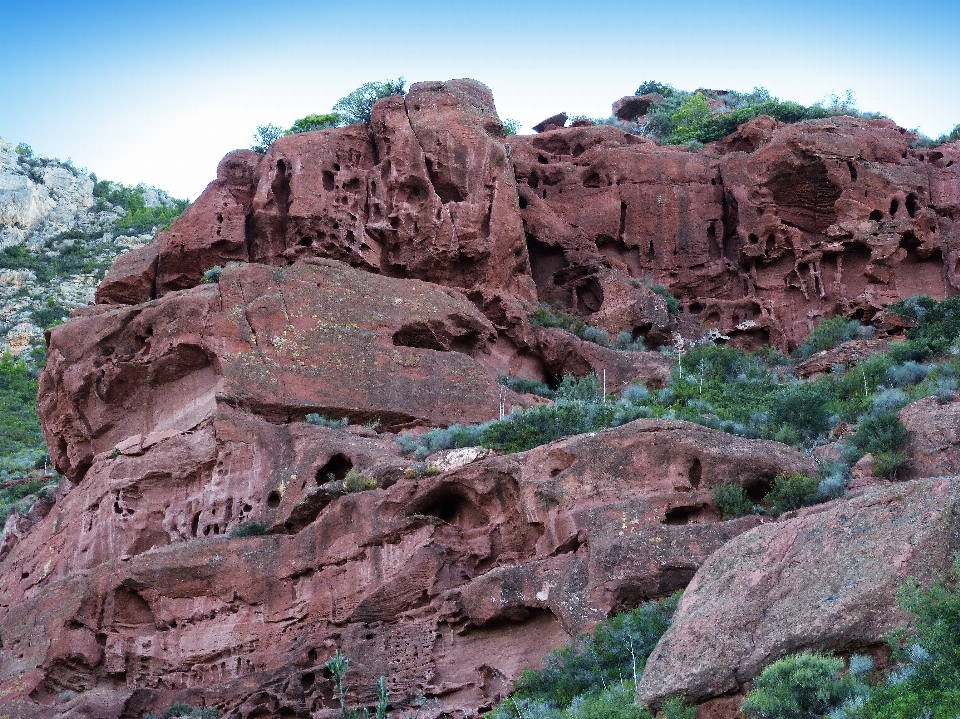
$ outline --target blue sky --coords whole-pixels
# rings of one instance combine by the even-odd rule
[[[381,2],[264,2],[236,1],[150,2],[0,0],[0,137],[10,143],[27,142],[38,154],[72,160],[105,178],[132,184],[145,182],[193,200],[214,176],[218,160],[231,149],[248,146],[257,124],[289,125],[304,114],[328,111],[338,99],[366,81],[404,76],[410,82],[472,76],[492,87],[501,117],[519,119],[527,128],[558,111],[591,116],[609,116],[611,103],[651,78],[686,89],[705,87],[746,91],[764,85],[776,96],[808,104],[851,89],[861,109],[882,112],[903,126],[937,136],[960,122],[960,3],[949,1],[784,0],[709,2],[705,0],[504,2]]]

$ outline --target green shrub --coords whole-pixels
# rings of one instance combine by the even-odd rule
[[[822,719],[827,712],[841,705],[847,700],[864,690],[852,675],[838,676],[845,665],[840,659],[815,653],[803,653],[783,658],[766,667],[754,681],[754,688],[744,699],[741,711],[754,719]]]
[[[251,149],[260,154],[265,154],[274,142],[285,135],[285,131],[280,126],[270,124],[258,125],[253,136],[255,142],[251,145]]]
[[[810,442],[827,433],[832,428],[831,413],[829,405],[831,398],[831,387],[828,383],[814,382],[807,383],[795,382],[782,387],[770,397],[768,421],[772,428],[792,430],[801,442]]]
[[[343,488],[346,493],[352,493],[375,489],[377,488],[377,484],[376,480],[352,470],[348,472],[344,481]]]
[[[498,707],[492,716],[499,718],[516,717],[516,711],[510,704],[515,701],[526,701],[544,704],[561,711],[567,708],[578,696],[598,694],[606,687],[612,687],[640,676],[647,658],[667,628],[680,597],[680,592],[659,602],[649,602],[629,612],[625,612],[597,625],[592,635],[585,634],[569,641],[565,648],[550,653],[544,661],[544,670],[525,670],[516,682],[514,695]],[[609,701],[617,703],[617,697],[610,697]]]
[[[503,121],[504,136],[513,136],[518,134],[522,128],[522,123],[517,120],[508,118]]]
[[[340,704],[342,719],[369,719],[370,715],[369,709],[365,707],[350,707],[347,703],[347,696],[348,688],[345,683],[350,661],[337,648],[333,656],[324,664],[325,668],[329,671],[334,683],[334,693]],[[389,695],[387,690],[385,677],[380,676],[375,685],[378,700],[374,713],[375,719],[385,719],[389,701]]]
[[[895,411],[890,411],[877,415],[869,415],[859,423],[854,434],[844,442],[856,450],[857,458],[869,453],[875,455],[886,453],[894,454],[900,452],[906,445],[909,439],[909,434],[906,428],[898,418]]]
[[[644,707],[634,703],[634,686],[626,682],[608,689],[580,697],[561,715],[566,719],[652,719],[650,712]]]
[[[907,462],[909,458],[905,453],[899,452],[892,452],[882,451],[872,456],[872,469],[874,474],[879,477],[883,477],[892,480],[896,478],[897,470]]]
[[[778,515],[790,511],[814,504],[818,501],[819,489],[819,480],[801,473],[794,473],[789,475],[778,475],[774,480],[772,488],[764,497],[764,502],[770,504],[773,512]]]
[[[348,426],[349,422],[349,417],[344,417],[338,420],[336,419],[330,419],[323,415],[316,413],[309,413],[305,418],[308,423],[319,426],[335,429],[342,429]]]
[[[745,490],[742,486],[730,483],[726,483],[713,488],[712,492],[714,501],[721,513],[721,520],[728,520],[748,515],[755,511],[753,502],[749,499]]]
[[[918,716],[933,719],[954,719],[960,712],[960,589],[957,582],[960,577],[960,554],[955,559],[951,579],[934,582],[926,591],[912,582],[900,590],[898,600],[911,617],[911,624],[892,634],[890,639],[894,658],[898,664],[886,682],[876,687],[863,706],[854,715],[863,719],[913,719]]]
[[[683,144],[695,140],[700,140],[701,134],[704,124],[711,114],[711,110],[702,92],[697,92],[689,98],[679,110],[670,117],[674,127],[673,133],[668,140],[669,144]]]
[[[667,304],[668,313],[672,315],[677,315],[681,314],[682,309],[678,300],[672,295],[667,287],[659,284],[653,284],[649,287],[654,293],[664,298]]]
[[[231,535],[233,537],[240,537],[261,536],[266,534],[266,528],[263,523],[256,521],[252,521],[239,524],[232,530]]]
[[[556,393],[546,384],[537,380],[532,380],[507,376],[502,376],[497,379],[500,384],[518,393],[525,394],[532,394],[552,399]]]
[[[316,131],[333,128],[338,126],[340,122],[339,116],[335,113],[328,113],[323,115],[311,114],[297,120],[293,124],[284,134],[289,135]]]
[[[797,351],[798,358],[805,359],[820,351],[828,350],[850,340],[863,336],[868,330],[860,325],[856,320],[850,320],[840,315],[834,318],[821,320],[816,327]]]
[[[222,274],[223,269],[220,265],[216,265],[205,271],[201,280],[201,284],[209,284],[218,283]]]

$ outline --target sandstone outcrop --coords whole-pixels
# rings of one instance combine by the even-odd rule
[[[905,479],[960,474],[960,402],[941,403],[936,397],[927,397],[905,407],[897,414],[909,432],[909,441],[903,452],[909,457],[906,463],[898,472],[898,478]]]
[[[520,670],[609,613],[682,587],[711,552],[760,522],[758,516],[718,523],[710,488],[731,481],[762,492],[780,471],[811,471],[810,460],[776,442],[737,439],[690,423],[643,420],[617,429],[563,440],[517,456],[491,457],[418,480],[391,440],[297,422],[277,425],[244,412],[225,409],[187,431],[135,437],[95,456],[83,479],[8,556],[1,599],[5,655],[0,684],[10,716],[64,716],[96,698],[100,718],[128,716],[180,700],[218,705],[232,717],[311,716],[335,705],[321,667],[338,645],[354,660],[352,683],[365,701],[377,676],[386,675],[397,706],[409,706],[420,693],[438,702],[427,715],[470,716],[502,697]],[[352,470],[376,480],[377,489],[345,494],[334,488]],[[264,524],[266,535],[231,539],[236,528],[256,519]]]
[[[775,442],[743,439],[682,422],[645,419],[504,457],[481,450],[439,454],[420,464],[400,454],[395,432],[483,422],[541,400],[498,384],[500,374],[558,383],[563,374],[604,376],[610,391],[640,379],[652,389],[666,383],[675,360],[658,352],[626,352],[532,320],[538,301],[552,303],[589,325],[651,349],[720,331],[737,345],[796,347],[819,318],[842,310],[866,321],[920,288],[938,298],[955,292],[954,225],[960,200],[960,146],[911,151],[908,134],[889,122],[838,118],[788,126],[760,117],[702,151],[658,145],[612,126],[549,122],[533,137],[505,137],[489,90],[472,79],[423,84],[374,105],[371,123],[282,137],[263,156],[242,149],[226,155],[205,193],[155,243],[121,257],[98,289],[96,302],[47,334],[48,364],[40,379],[40,404],[50,455],[66,479],[55,502],[4,535],[0,565],[0,711],[16,717],[139,717],[177,701],[219,706],[230,719],[270,716],[325,717],[336,707],[323,664],[339,646],[351,660],[352,699],[371,702],[374,679],[386,675],[396,711],[419,707],[422,717],[472,717],[504,696],[522,668],[537,665],[549,650],[615,612],[692,584],[640,687],[645,700],[680,691],[699,700],[737,691],[765,663],[796,648],[871,648],[897,618],[891,594],[906,572],[929,577],[953,548],[954,484],[941,480],[900,486],[773,521],[756,515],[722,523],[710,490],[723,482],[739,484],[758,502],[778,473],[817,473],[813,459]],[[836,576],[865,580],[838,585],[822,570],[828,552],[837,552]],[[340,430],[304,421],[313,413],[350,423]],[[911,438],[931,458],[936,449],[914,422]],[[740,623],[747,599],[764,608],[759,620]],[[729,633],[729,642],[702,635],[712,621]],[[847,359],[878,346],[847,347]],[[912,472],[944,468],[931,459]],[[885,563],[892,542],[898,564]]]
[[[960,486],[955,478],[914,481],[876,490],[863,496],[808,510],[795,518],[757,528],[732,540],[703,564],[686,589],[671,626],[650,657],[637,690],[638,700],[655,703],[670,695],[682,694],[700,701],[737,692],[766,665],[790,653],[802,651],[867,651],[882,648],[886,633],[907,619],[895,603],[896,591],[911,577],[925,584],[948,571],[960,542],[957,512],[960,507]]]

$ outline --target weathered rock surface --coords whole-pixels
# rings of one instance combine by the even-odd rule
[[[499,388],[495,375],[478,361],[496,334],[492,325],[469,301],[443,287],[413,280],[399,280],[359,271],[334,260],[310,260],[282,269],[249,263],[225,268],[218,284],[200,285],[136,307],[101,305],[50,333],[48,366],[41,378],[40,405],[52,458],[61,471],[78,482],[95,456],[129,437],[190,432],[222,406],[230,406],[280,422],[299,420],[314,412],[361,423],[378,421],[385,430],[409,426],[480,422],[498,417]],[[528,405],[529,400],[506,391],[507,409]]]
[[[810,460],[776,442],[737,439],[693,424],[645,420],[589,436],[574,437],[518,455],[486,458],[433,477],[407,477],[410,462],[399,457],[394,442],[295,422],[278,426],[244,412],[217,412],[188,431],[133,438],[96,455],[83,479],[12,551],[5,563],[0,602],[4,633],[0,686],[10,716],[65,716],[96,699],[100,718],[129,716],[179,700],[219,705],[230,716],[313,716],[334,704],[321,666],[338,645],[354,660],[352,683],[365,701],[377,676],[386,675],[398,706],[409,706],[419,692],[440,702],[428,715],[472,716],[500,698],[523,667],[537,664],[545,653],[612,612],[681,588],[711,552],[761,520],[756,517],[718,523],[710,488],[731,481],[762,491],[779,471],[811,471]],[[377,480],[378,489],[340,496],[332,489],[352,469]],[[254,519],[264,523],[268,535],[230,539],[235,528]]]
[[[960,474],[960,402],[940,403],[936,397],[927,397],[905,407],[897,414],[909,432],[909,440],[904,452],[908,457],[908,461],[898,472],[898,478],[903,479]]]
[[[385,675],[397,709],[411,709],[419,693],[431,700],[422,716],[467,717],[499,701],[521,669],[609,614],[693,583],[641,686],[644,699],[680,691],[700,700],[735,691],[768,661],[796,648],[870,647],[897,618],[891,594],[906,572],[926,577],[942,568],[956,542],[951,481],[901,485],[762,526],[759,516],[721,523],[710,489],[726,481],[741,484],[758,501],[778,473],[817,472],[813,460],[781,444],[739,438],[681,422],[643,420],[509,456],[437,454],[434,467],[401,457],[392,431],[485,421],[538,400],[498,385],[499,373],[555,382],[565,373],[605,375],[609,391],[641,378],[653,388],[668,380],[672,360],[661,353],[616,351],[530,321],[538,300],[556,304],[596,328],[656,347],[718,329],[738,345],[795,347],[819,318],[841,310],[866,320],[919,289],[938,298],[955,292],[955,225],[960,199],[960,144],[919,152],[893,123],[839,118],[786,126],[761,117],[701,152],[658,145],[610,126],[546,124],[538,136],[505,138],[488,89],[472,80],[426,83],[375,104],[371,123],[280,138],[263,157],[242,149],[226,156],[203,196],[151,245],[115,263],[91,305],[51,332],[40,394],[44,429],[56,467],[68,476],[55,504],[5,535],[0,562],[0,711],[19,717],[138,717],[177,701],[221,706],[228,718],[327,716],[335,703],[322,665],[338,646],[351,658],[356,698],[368,702],[375,677]],[[934,471],[935,438],[917,428],[910,434],[926,462],[911,472]],[[353,423],[339,431],[304,422],[311,412]],[[657,284],[665,285],[685,308],[677,317]],[[203,284],[204,272],[223,265],[218,284]],[[232,535],[259,522],[267,534]]]
[[[787,654],[804,650],[860,651],[884,644],[885,634],[906,619],[894,596],[910,576],[924,583],[946,573],[960,544],[960,482],[953,477],[897,484],[850,500],[839,500],[795,518],[757,528],[732,540],[703,564],[686,589],[671,626],[651,655],[637,690],[638,700],[655,703],[670,695],[681,694],[700,700],[737,692],[766,665]]]

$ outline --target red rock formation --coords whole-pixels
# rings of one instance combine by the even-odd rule
[[[654,704],[675,693],[702,700],[738,692],[768,664],[788,654],[801,651],[864,651],[882,647],[887,632],[905,621],[905,613],[896,605],[895,594],[910,576],[925,583],[947,572],[958,547],[957,515],[960,487],[950,480],[919,480],[872,492],[851,500],[838,500],[830,506],[812,508],[796,518],[755,529],[732,540],[704,564],[687,587],[670,628],[651,655],[636,693],[640,701]]]
[[[756,516],[719,524],[709,489],[730,480],[761,491],[779,471],[812,471],[809,459],[777,443],[737,439],[693,424],[647,420],[588,436],[573,437],[520,455],[488,458],[435,476],[416,478],[392,441],[295,422],[277,425],[243,412],[222,410],[185,432],[132,437],[96,454],[81,482],[13,550],[5,562],[0,602],[5,642],[0,691],[17,693],[24,706],[2,700],[12,716],[65,717],[96,697],[103,719],[160,708],[176,700],[219,705],[234,717],[273,715],[308,716],[334,704],[321,666],[338,645],[354,660],[352,684],[366,701],[377,675],[386,675],[396,702],[403,707],[423,692],[451,716],[471,716],[501,698],[521,669],[611,612],[681,588],[711,552],[760,521]],[[335,489],[351,469],[377,480],[377,489],[339,496]],[[230,539],[235,528],[253,519],[265,523],[268,535]]]
[[[761,496],[779,472],[816,472],[813,460],[777,443],[745,440],[680,422],[638,421],[621,428],[570,438],[515,456],[481,456],[466,465],[444,456],[439,477],[400,455],[392,431],[488,420],[537,400],[497,385],[498,373],[554,381],[565,373],[605,375],[610,391],[638,379],[659,387],[669,376],[671,358],[658,353],[617,351],[530,321],[537,300],[555,303],[594,326],[656,346],[716,328],[741,345],[797,346],[818,318],[840,310],[880,322],[883,307],[920,289],[937,297],[956,292],[955,226],[960,205],[960,142],[933,150],[909,150],[909,136],[890,122],[837,118],[788,126],[761,117],[700,152],[657,144],[610,126],[545,127],[537,136],[505,138],[488,89],[472,80],[414,84],[409,94],[378,101],[369,124],[282,137],[262,156],[243,150],[228,154],[205,193],[153,245],[120,257],[97,292],[97,304],[51,332],[39,400],[51,456],[66,479],[55,503],[9,525],[0,542],[0,712],[19,717],[138,717],[178,700],[219,705],[229,717],[327,716],[334,704],[322,665],[339,645],[354,663],[350,683],[365,702],[377,675],[386,675],[398,708],[410,708],[419,693],[436,700],[423,716],[471,717],[503,696],[520,670],[608,614],[680,588],[727,542],[761,522],[757,517],[719,523],[710,488],[732,481]],[[772,567],[782,538],[820,533],[832,542],[842,507],[880,513],[865,499],[756,530]],[[734,679],[716,667],[735,650],[718,646],[706,680],[698,668],[669,673],[697,698],[737,688],[761,660],[737,660]],[[809,640],[876,637],[890,618],[888,601],[876,615]],[[936,483],[919,499],[940,513],[952,489]],[[802,644],[772,628],[764,657]],[[303,422],[314,411],[354,423],[342,431]],[[908,422],[921,455],[933,457],[932,440]],[[790,580],[810,594],[824,583],[800,571]],[[268,534],[233,538],[234,529],[256,520]],[[678,318],[655,283],[667,286],[686,309]],[[680,619],[692,611],[705,579],[689,590]],[[218,284],[203,284],[204,271],[223,265]],[[364,480],[377,488],[344,494]],[[716,621],[730,623],[724,598]]]

